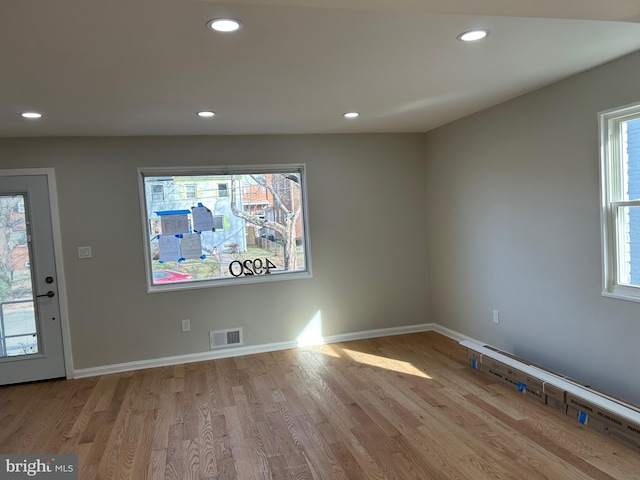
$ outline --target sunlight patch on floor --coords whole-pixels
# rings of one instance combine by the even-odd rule
[[[432,379],[429,375],[415,367],[411,363],[382,356],[374,355],[349,349],[342,348],[339,343],[333,344],[325,344],[322,328],[322,314],[319,309],[296,338],[297,346],[306,348],[315,352],[334,357],[342,357],[350,359],[359,363],[382,368],[423,378]]]
[[[383,368],[401,373],[404,373],[428,379],[433,379],[429,375],[415,367],[411,363],[403,361],[397,360],[382,356],[379,356],[347,349],[341,349],[341,351],[346,358],[349,358],[357,362],[376,367]]]
[[[342,353],[342,349],[334,344],[327,344],[322,346],[321,351],[322,354],[327,355],[334,357],[341,358],[342,356],[341,351]]]

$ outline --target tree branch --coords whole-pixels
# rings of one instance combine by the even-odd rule
[[[277,231],[282,234],[286,234],[286,228],[281,224],[274,222],[265,220],[255,215],[248,214],[245,212],[239,210],[236,205],[236,200],[237,196],[236,189],[236,184],[237,180],[232,176],[232,186],[231,209],[234,216],[241,218],[252,224]]]

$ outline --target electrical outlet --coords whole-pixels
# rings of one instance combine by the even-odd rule
[[[182,332],[189,332],[190,330],[190,320],[188,319],[183,319],[182,322]]]
[[[493,322],[494,324],[498,324],[500,323],[499,312],[498,310],[494,309],[493,312]]]

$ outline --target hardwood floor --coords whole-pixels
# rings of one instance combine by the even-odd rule
[[[79,458],[80,479],[285,479],[371,480],[488,479],[640,479],[640,455],[546,406],[504,387],[467,366],[464,348],[446,337],[432,332],[357,341],[67,381],[51,381],[0,388],[0,453],[76,453]]]

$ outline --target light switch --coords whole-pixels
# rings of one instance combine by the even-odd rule
[[[82,247],[78,247],[78,258],[80,259],[91,258],[92,256],[91,247],[89,246],[80,246]]]

